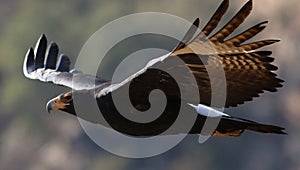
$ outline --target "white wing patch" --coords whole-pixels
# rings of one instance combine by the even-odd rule
[[[230,115],[224,113],[210,107],[200,104],[197,105],[197,106],[189,103],[187,104],[194,108],[197,112],[198,114],[208,117],[218,117],[225,116],[230,117]]]

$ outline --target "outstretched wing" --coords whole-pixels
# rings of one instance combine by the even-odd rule
[[[282,82],[273,71],[278,69],[271,63],[275,60],[269,56],[273,53],[270,51],[258,51],[259,48],[278,42],[278,40],[271,39],[248,43],[244,43],[262,31],[266,26],[266,21],[260,23],[233,37],[229,38],[228,36],[232,34],[244,21],[250,13],[252,9],[252,0],[248,1],[232,19],[222,28],[214,34],[212,36],[211,34],[218,24],[228,8],[228,0],[224,0],[211,19],[203,29],[199,35],[184,47],[174,52],[176,54],[186,62],[194,74],[197,80],[201,97],[201,103],[210,105],[211,95],[211,90],[208,75],[206,70],[210,69],[214,69],[219,61],[213,56],[215,55],[219,56],[225,73],[226,79],[227,89],[226,106],[235,106],[243,103],[246,101],[251,101],[254,97],[258,97],[260,93],[267,91],[276,92],[278,87],[282,87]],[[195,53],[203,55],[207,54],[207,64],[203,65],[201,61],[195,61],[197,57],[194,52],[197,46],[201,48]],[[211,55],[204,52],[208,42],[213,47],[213,51],[210,51]],[[192,52],[190,47],[194,50]]]
[[[190,70],[197,82],[197,86],[201,99],[200,103],[210,105],[212,92],[210,78],[206,70],[218,68],[220,63],[224,70],[226,78],[227,91],[226,102],[226,107],[233,106],[249,101],[258,96],[265,91],[276,91],[278,87],[282,86],[282,82],[273,71],[277,70],[277,66],[271,65],[274,59],[269,56],[273,53],[269,51],[258,51],[259,48],[278,42],[278,40],[265,40],[249,43],[245,43],[264,29],[267,22],[262,22],[254,26],[234,37],[228,38],[245,19],[250,13],[252,9],[252,0],[248,1],[241,9],[226,25],[213,35],[211,35],[219,23],[228,8],[229,4],[228,0],[224,0],[211,19],[198,35],[196,33],[199,26],[199,20],[197,19],[177,47],[170,53],[150,61],[146,66],[130,77],[119,83],[113,84],[105,80],[78,72],[73,72],[69,70],[70,62],[67,56],[62,54],[58,59],[58,47],[55,43],[51,43],[47,48],[47,39],[43,34],[37,43],[35,50],[30,48],[26,55],[23,68],[26,77],[69,87],[76,90],[88,90],[97,88],[97,97],[101,97],[126,85],[130,84],[130,89],[133,89],[130,95],[132,102],[137,104],[144,103],[148,98],[147,94],[152,90],[156,88],[163,89],[168,95],[176,98],[180,97],[180,93],[177,89],[177,85],[172,76],[160,70],[154,69],[163,62],[167,63],[176,56],[180,58]],[[182,73],[182,78],[186,83],[182,85],[188,90],[190,79]],[[175,70],[183,66],[181,65],[172,65],[168,70]]]
[[[168,62],[174,57],[179,57],[190,70],[196,80],[201,98],[200,104],[211,105],[211,86],[210,78],[207,71],[209,69],[213,70],[218,68],[220,64],[224,70],[226,78],[227,93],[226,98],[226,107],[235,106],[251,100],[265,91],[275,92],[277,88],[282,87],[282,82],[273,71],[277,70],[277,66],[271,65],[274,59],[269,56],[273,53],[270,51],[258,51],[259,48],[278,42],[278,40],[265,40],[249,43],[245,43],[264,29],[267,22],[262,22],[231,38],[228,38],[244,21],[250,13],[252,9],[252,0],[248,1],[232,19],[227,24],[214,34],[211,35],[228,9],[229,4],[228,0],[224,0],[213,16],[199,34],[195,34],[199,25],[199,19],[195,20],[192,27],[188,31],[182,41],[172,52],[163,56],[150,61],[147,66],[120,83],[113,84],[106,88],[99,90],[98,97],[101,97],[122,87],[129,84],[131,89],[130,98],[135,106],[142,106],[141,110],[146,110],[149,106],[148,96],[151,90],[156,89],[162,89],[168,95],[176,98],[180,97],[180,93],[177,89],[177,85],[172,76],[163,71],[155,69],[155,67]],[[181,85],[188,90],[190,80],[183,74],[182,79],[187,82]],[[173,70],[180,68],[182,65],[173,65],[166,69]]]
[[[61,54],[58,58],[59,48],[55,42],[51,42],[47,48],[47,40],[45,35],[43,34],[38,41],[34,50],[31,47],[28,51],[25,57],[23,68],[24,75],[28,78],[33,79],[37,79],[44,82],[48,82],[69,87],[75,90],[87,90],[92,89],[99,85],[107,83],[107,81],[90,75],[84,74],[78,71],[70,71],[70,61],[67,55]]]

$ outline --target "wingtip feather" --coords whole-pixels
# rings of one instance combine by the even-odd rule
[[[59,48],[57,44],[56,43],[52,41],[48,47],[46,51],[46,57],[45,61],[44,66],[46,69],[55,69],[56,67],[57,61],[57,57],[59,52]]]
[[[61,54],[57,63],[56,70],[58,71],[65,72],[69,72],[70,70],[70,65],[71,63],[69,57],[63,54]]]
[[[34,58],[34,52],[33,48],[29,48],[25,56],[23,67],[23,72],[26,77],[28,77],[28,73],[29,75],[33,70],[34,72],[35,67]]]
[[[35,58],[35,69],[42,68],[44,66],[44,62],[45,54],[47,46],[47,40],[45,35],[43,34],[42,34],[37,42],[34,50]]]

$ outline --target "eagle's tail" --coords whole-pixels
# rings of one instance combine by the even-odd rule
[[[263,124],[252,121],[245,119],[233,117],[223,117],[220,122],[216,130],[213,134],[213,136],[239,136],[246,130],[248,130],[263,133],[285,134],[288,134],[284,131],[285,129],[284,128],[277,126],[273,125]]]

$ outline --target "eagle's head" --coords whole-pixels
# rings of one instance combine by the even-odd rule
[[[52,99],[47,103],[46,108],[49,113],[53,110],[59,110],[70,113],[71,114],[76,115],[73,102],[73,94],[72,92],[68,92],[66,93],[60,94],[60,95]]]

